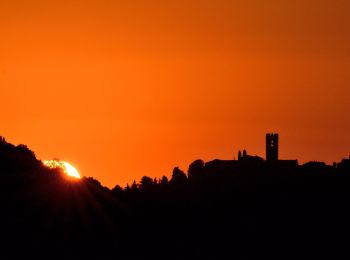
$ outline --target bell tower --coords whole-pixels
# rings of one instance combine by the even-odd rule
[[[269,133],[267,134],[266,135],[266,161],[278,161],[279,159],[279,135],[274,133]]]

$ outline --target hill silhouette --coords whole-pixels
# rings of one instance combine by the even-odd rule
[[[121,224],[127,220],[128,211],[123,203],[113,196],[109,190],[101,186],[99,182],[91,178],[86,178],[76,181],[66,176],[61,169],[50,169],[44,166],[42,162],[36,159],[35,154],[23,145],[15,146],[3,140],[0,144],[0,231],[1,242],[0,259],[81,259],[86,258],[97,259],[105,254],[115,254],[112,245],[120,244],[121,237],[115,236],[125,226]]]
[[[349,257],[347,236],[350,230],[350,171],[348,159],[332,167],[316,161],[299,166],[296,161],[266,161],[256,156],[249,156],[246,151],[235,161],[215,160],[208,163],[198,159],[190,165],[187,174],[175,166],[171,178],[154,179],[146,176],[123,189],[118,185],[111,190],[103,186],[93,178],[83,178],[77,181],[70,180],[61,170],[46,168],[25,145],[14,146],[1,138],[0,143],[0,234],[1,240],[0,259],[259,259],[314,259],[318,258],[345,259]]]

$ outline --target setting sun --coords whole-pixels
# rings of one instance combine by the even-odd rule
[[[76,168],[67,162],[59,160],[47,160],[43,161],[44,165],[50,168],[61,168],[68,176],[80,179],[81,177],[79,173]]]

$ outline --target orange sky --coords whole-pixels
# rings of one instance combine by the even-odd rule
[[[264,155],[264,132],[275,131],[281,134],[281,158],[299,158],[301,162],[312,160],[338,161],[350,154],[350,2],[346,0],[308,0],[280,1],[250,0],[240,1],[178,0],[174,1],[136,0],[113,1],[101,0],[56,0],[0,1],[0,133],[13,143],[24,143],[34,150],[40,159],[60,158],[74,164],[83,175],[93,176],[109,187],[119,184],[123,185],[144,175],[154,176],[170,175],[173,167],[179,166],[186,171],[189,163],[196,159],[233,158],[239,148],[246,148],[253,154]]]

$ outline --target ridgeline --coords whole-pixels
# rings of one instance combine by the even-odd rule
[[[0,238],[0,259],[320,259],[346,259],[350,257],[347,237],[350,231],[350,160],[345,159],[341,162],[332,166],[319,162],[312,162],[302,165],[295,161],[283,161],[278,159],[278,139],[267,139],[267,160],[241,152],[237,160],[204,162],[198,159],[190,165],[187,174],[178,168],[174,168],[171,178],[154,179],[146,176],[124,188],[117,186],[111,190],[102,186],[96,179],[83,177],[79,180],[71,180],[59,169],[46,168],[25,145],[15,146],[0,138]]]

